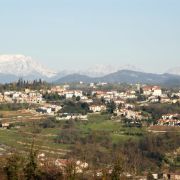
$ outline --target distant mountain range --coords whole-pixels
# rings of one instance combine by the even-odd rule
[[[139,71],[143,71],[135,66],[131,65],[116,66],[111,65],[107,65],[95,64],[94,66],[86,69],[82,71],[77,71],[73,73],[84,75],[91,77],[102,77],[109,74],[114,73],[120,70],[128,70]]]
[[[114,73],[112,73],[102,77],[93,78],[88,76],[83,75],[75,74],[68,75],[59,79],[55,81],[56,84],[61,83],[67,83],[76,82],[80,82],[80,81],[88,83],[93,82],[99,82],[118,83],[132,83],[130,84],[138,83],[155,84],[159,84],[175,86],[180,85],[180,76],[176,75],[166,74],[168,73],[162,74],[157,74],[140,72],[136,71],[126,70],[121,70]]]
[[[162,74],[147,73],[135,67],[136,66],[129,65],[118,67],[110,65],[95,65],[95,66],[82,71],[78,70],[66,70],[59,72],[54,71],[47,68],[39,63],[35,61],[30,57],[22,55],[0,55],[0,83],[5,83],[10,82],[17,81],[20,77],[26,80],[32,80],[40,78],[49,82],[58,83],[63,83],[78,82],[82,81],[87,83],[94,82],[98,82],[121,83],[137,83],[160,84],[164,84],[173,86],[176,85],[180,85],[180,67],[168,70],[166,73]]]

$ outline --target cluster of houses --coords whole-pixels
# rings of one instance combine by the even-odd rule
[[[62,87],[61,86],[57,86],[50,88],[52,89],[47,92],[50,93],[58,93],[58,95],[63,96],[65,96],[66,99],[71,99],[73,97],[78,97],[78,96],[83,99],[83,91],[79,90],[69,90],[69,86],[67,85]]]
[[[98,99],[103,98],[106,102],[111,100],[116,101],[131,99],[136,99],[138,98],[137,93],[137,89],[131,89],[133,90],[129,90],[122,92],[120,92],[116,90],[107,91],[99,90],[93,90],[91,93],[92,96],[98,98]],[[77,97],[79,96],[82,102],[83,101],[89,103],[93,103],[93,100],[88,98],[87,96],[83,94],[83,91],[79,90],[70,90],[65,86],[66,87],[56,86],[52,88],[47,92],[49,93],[57,93],[62,96],[65,96],[67,100],[68,99],[73,97],[73,96]],[[167,94],[163,94],[161,87],[157,86],[142,86],[142,95],[146,96],[149,101],[155,102],[160,100],[160,98],[165,101],[170,100],[169,98],[168,100]]]
[[[62,109],[62,106],[55,105],[49,104],[45,104],[42,106],[37,108],[36,111],[37,112],[43,114],[55,115],[57,113]]]
[[[98,98],[104,98],[105,101],[109,101],[113,99],[114,100],[119,99],[117,98],[121,99],[125,99],[123,100],[128,99],[135,99],[137,98],[136,93],[137,92],[133,90],[131,91],[124,92],[112,91],[92,91],[92,95],[96,96]]]
[[[149,95],[147,96],[151,95],[156,96],[161,96],[162,95],[162,91],[160,87],[158,86],[144,86],[143,88],[142,86],[143,94],[145,95]]]
[[[43,101],[42,94],[40,92],[33,90],[26,89],[24,92],[18,91],[6,91],[2,93],[0,93],[0,103],[42,103]]]
[[[162,115],[162,118],[158,120],[158,125],[162,125],[173,126],[180,126],[180,114],[164,114],[166,115]]]
[[[103,112],[107,110],[107,103],[112,101],[116,104],[116,109],[114,110],[114,114],[115,114],[119,117],[123,117],[128,119],[131,120],[145,120],[149,118],[149,116],[144,114],[140,111],[135,110],[135,107],[133,103],[128,103],[127,100],[134,100],[134,102],[140,106],[148,105],[150,103],[174,103],[178,101],[180,101],[180,92],[178,93],[174,93],[170,96],[177,98],[172,98],[168,96],[166,92],[163,92],[160,86],[152,86],[142,85],[140,88],[138,85],[137,89],[129,89],[126,91],[122,91],[120,92],[116,90],[104,91],[106,90],[97,90],[93,87],[95,86],[92,82],[89,86],[94,88],[91,92],[91,96],[87,96],[83,91],[79,90],[69,90],[69,86],[68,85],[62,86],[55,86],[50,89],[48,93],[57,93],[61,96],[65,96],[66,99],[71,99],[74,97],[79,97],[80,102],[84,102],[88,104],[89,106],[89,111],[93,113],[98,113]],[[59,115],[59,120],[65,119],[69,120],[70,119],[79,119],[86,120],[87,118],[88,117],[81,114],[69,114],[65,113],[60,116]],[[163,118],[158,121],[159,126],[160,125],[171,125],[175,126],[179,124],[179,121],[176,119],[165,119]],[[52,107],[45,107],[43,106],[37,110],[38,112],[50,114],[58,112],[54,110],[53,111]],[[144,99],[146,100],[138,101],[138,96],[139,94],[144,97],[146,98]],[[59,109],[57,110],[59,110],[63,107],[59,107]],[[97,104],[97,100],[99,100],[98,102]]]
[[[126,109],[122,109],[117,112],[118,115],[126,118],[132,120],[141,120],[146,119],[148,118],[143,115],[142,114],[140,111],[135,111]]]
[[[106,110],[106,106],[101,104],[99,105],[98,105],[93,104],[89,106],[89,110],[93,112],[94,113],[98,112],[102,112]]]
[[[58,120],[88,120],[88,116],[86,115],[84,115],[76,113],[76,114],[63,113],[55,118]]]
[[[75,97],[79,97],[79,101],[83,103],[87,103],[89,107],[89,112],[96,113],[103,112],[107,110],[107,103],[112,101],[116,104],[116,108],[113,113],[118,116],[133,120],[143,120],[149,118],[143,114],[139,111],[135,110],[134,103],[128,103],[128,100],[133,101],[139,106],[147,105],[150,103],[173,103],[180,102],[180,92],[174,93],[174,92],[169,95],[168,93],[162,90],[160,86],[151,86],[143,85],[136,88],[132,88],[125,91],[111,90],[107,91],[103,90],[98,90],[94,88],[90,91],[90,95],[85,92],[81,90],[70,90],[69,85],[62,86],[54,86],[50,89],[46,91],[50,94],[55,93],[59,94],[60,96],[64,96],[67,100]],[[53,104],[47,104],[43,96],[44,90],[37,91],[35,90],[25,89],[25,91],[7,91],[0,93],[0,103],[31,103],[29,104],[35,103],[41,105],[35,111],[41,114],[56,115],[61,110],[63,105],[62,106]],[[172,115],[174,116],[163,117],[158,121],[158,125],[167,125],[174,126],[179,125],[179,119],[176,115]],[[60,119],[78,119],[87,120],[87,116],[80,114],[69,114],[65,113],[58,117]],[[146,98],[142,100],[138,99],[139,94],[140,95]],[[89,87],[93,87],[95,86],[92,82]]]

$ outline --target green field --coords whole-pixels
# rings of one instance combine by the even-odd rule
[[[0,143],[19,150],[25,150],[29,149],[31,144],[34,138],[36,147],[39,151],[43,151],[53,155],[57,153],[53,152],[58,152],[63,155],[64,152],[70,148],[71,144],[67,144],[55,143],[55,139],[61,131],[63,126],[67,121],[62,121],[56,122],[55,127],[51,128],[43,128],[39,126],[40,122],[43,122],[43,120],[26,121],[24,120],[18,124],[20,124],[19,128],[4,129],[0,129]],[[90,132],[94,131],[101,132],[105,132],[109,133],[113,143],[118,143],[126,141],[130,139],[134,140],[138,140],[145,132],[145,130],[141,128],[129,128],[123,127],[121,123],[116,122],[110,119],[109,115],[91,114],[93,115],[88,115],[88,121],[75,121],[75,127],[80,133],[82,137],[87,136]],[[25,116],[28,114],[18,114],[18,112],[5,112],[6,117],[10,118],[12,117]]]

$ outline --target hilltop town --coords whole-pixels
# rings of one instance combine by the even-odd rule
[[[49,162],[53,166],[60,169],[62,174],[66,174],[66,167],[73,163],[78,176],[82,175],[95,176],[102,179],[105,169],[110,177],[113,173],[113,160],[109,156],[113,146],[117,146],[114,150],[113,156],[117,155],[118,150],[124,152],[123,147],[128,148],[128,141],[132,147],[127,154],[127,158],[129,158],[129,152],[138,150],[140,152],[138,162],[133,157],[131,162],[120,159],[125,164],[122,168],[128,163],[132,168],[125,170],[121,170],[121,176],[128,178],[137,177],[145,177],[151,174],[156,180],[159,177],[165,178],[170,176],[179,178],[178,170],[179,164],[179,149],[180,107],[180,91],[178,88],[170,89],[158,85],[136,84],[123,84],[95,83],[74,83],[54,85],[47,84],[41,80],[32,82],[27,82],[20,80],[16,83],[1,85],[0,102],[0,132],[1,142],[0,157],[6,157],[12,151],[24,153],[30,148],[33,142],[34,150],[38,151],[37,157],[39,165],[44,168],[45,162]],[[147,139],[152,146],[157,157],[154,157],[150,154],[145,155],[140,154],[145,152],[141,147],[144,142],[143,138]],[[157,144],[151,144],[155,139],[162,143],[162,150],[156,150],[160,146]],[[166,143],[171,143],[171,138],[173,138],[173,148],[169,147],[165,147]],[[143,167],[135,163],[140,163],[143,157]],[[97,163],[99,167],[95,168],[95,175],[92,170]],[[165,157],[161,160],[156,158],[161,156]],[[84,158],[82,151],[87,152]],[[172,165],[172,161],[174,170],[171,172]],[[93,151],[92,146],[97,146]],[[150,165],[150,170],[145,167]],[[98,154],[101,156],[96,160]],[[138,145],[140,149],[136,149]],[[148,161],[152,161],[149,165]],[[163,161],[166,157],[166,162]]]
[[[111,85],[107,83],[97,83],[83,84],[83,82],[80,82],[80,86],[76,89],[70,87],[72,86],[67,84],[63,85],[54,85],[46,89],[29,89],[24,87],[22,91],[14,90],[3,90],[0,94],[0,100],[1,106],[8,104],[17,105],[19,104],[34,105],[32,108],[28,107],[28,111],[36,113],[40,115],[46,115],[54,117],[59,120],[69,120],[73,119],[80,120],[88,120],[87,115],[90,114],[101,114],[110,113],[112,119],[118,119],[123,122],[123,119],[127,119],[131,121],[131,123],[136,123],[137,121],[141,124],[145,121],[153,120],[151,125],[164,126],[180,126],[180,117],[179,113],[173,110],[173,107],[179,105],[180,101],[180,91],[177,90],[163,89],[159,86],[153,85],[138,84],[134,85],[129,85],[123,89],[118,90],[118,88],[110,88]],[[159,119],[153,119],[153,112],[151,113],[143,109],[152,105],[157,105],[168,106],[172,105],[172,110],[167,110],[167,112],[162,111]]]

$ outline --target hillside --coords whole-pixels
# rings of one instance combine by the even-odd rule
[[[140,72],[136,71],[126,70],[121,70],[114,73],[109,74],[105,76],[96,78],[89,77],[84,75],[74,74],[66,76],[55,81],[55,83],[64,83],[75,82],[79,82],[81,81],[86,83],[93,82],[99,82],[118,83],[138,83],[157,84],[175,85],[179,85],[180,80],[180,76],[176,75],[166,74],[157,74]]]

